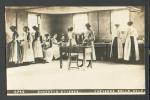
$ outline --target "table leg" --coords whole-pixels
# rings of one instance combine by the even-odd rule
[[[93,47],[91,47],[91,65],[90,65],[92,69],[92,64],[93,58],[93,54],[94,50],[93,52]]]
[[[60,46],[60,67],[62,70],[62,50]]]
[[[86,61],[85,56],[85,52],[86,48],[83,48],[83,66],[81,67],[85,68],[86,64],[85,66]]]

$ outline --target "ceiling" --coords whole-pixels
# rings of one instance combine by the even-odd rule
[[[132,6],[128,7],[130,6],[7,6],[6,9],[22,10],[24,10],[28,12],[36,13],[47,14],[64,14],[79,13],[88,12],[92,11],[107,10],[112,10],[125,9],[130,8],[138,10],[141,10],[141,8]]]

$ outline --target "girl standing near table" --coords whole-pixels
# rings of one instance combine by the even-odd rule
[[[43,51],[45,63],[46,61],[47,63],[52,61],[53,57],[52,43],[50,36],[50,34],[45,34],[45,40],[43,42]]]
[[[75,38],[75,33],[73,31],[73,27],[69,27],[71,28],[68,28],[68,33],[69,41],[69,45],[72,46],[77,44]]]
[[[86,48],[85,51],[85,58],[86,60],[90,60],[88,66],[89,67],[91,63],[91,59],[94,60],[96,60],[95,52],[94,43],[95,39],[95,35],[92,29],[91,30],[91,26],[88,22],[85,26],[86,27],[86,31],[84,35],[84,40],[82,41],[88,45],[88,46],[92,46],[92,48]],[[92,59],[91,56],[91,51],[92,53]]]
[[[59,44],[60,44],[57,40],[57,34],[54,34],[52,39],[52,43],[53,55],[54,59],[56,59],[60,58]]]

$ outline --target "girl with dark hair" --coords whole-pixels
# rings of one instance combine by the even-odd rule
[[[51,62],[53,58],[53,52],[52,47],[52,43],[51,39],[50,34],[45,34],[45,40],[43,42],[43,47],[44,61],[47,62]]]
[[[134,62],[134,61],[138,61],[140,59],[139,54],[139,49],[137,40],[138,36],[137,30],[133,27],[133,22],[131,21],[127,23],[128,26],[126,38],[124,50],[124,60]]]
[[[30,32],[29,31],[29,27],[25,26],[23,28],[24,33],[23,31],[23,41],[24,39],[23,44],[23,62],[26,63],[34,62],[34,56],[33,52],[32,43],[33,40]]]
[[[33,28],[35,32],[34,36],[33,45],[34,57],[36,62],[38,62],[42,60],[43,59],[43,55],[42,46],[40,39],[40,35],[39,28],[36,26],[31,27]]]
[[[19,47],[19,40],[18,42],[19,34],[18,35],[17,30],[16,26],[11,26],[10,29],[13,33],[12,36],[12,40],[10,44],[10,51],[9,62],[14,62],[15,64],[19,63],[20,55],[20,54],[19,50],[20,52]]]
[[[60,58],[60,54],[59,49],[60,42],[57,41],[57,36],[59,36],[55,33],[53,36],[52,40],[52,44],[53,54],[54,59],[56,59]]]
[[[85,25],[87,30],[84,35],[84,41],[83,42],[90,46],[92,46],[92,48],[86,48],[85,51],[85,59],[88,60],[89,60],[89,62],[88,67],[89,67],[91,63],[91,59],[96,60],[95,49],[94,47],[95,35],[92,29],[91,30],[91,25],[88,23]],[[91,56],[91,51],[92,53],[92,59]]]
[[[77,44],[75,38],[75,33],[73,31],[73,27],[69,27],[71,28],[68,28],[68,31],[69,43],[70,46],[75,45]]]
[[[112,60],[116,62],[117,61],[122,59],[123,57],[123,45],[121,31],[119,27],[119,24],[115,24],[115,30],[112,35],[112,42],[111,47],[110,58],[112,58]]]

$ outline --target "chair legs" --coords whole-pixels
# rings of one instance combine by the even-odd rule
[[[68,70],[72,69],[70,68],[78,68],[79,70],[78,61],[78,55],[74,55],[76,56],[70,56],[69,59]],[[75,66],[71,66],[72,63],[76,63],[76,67]],[[75,62],[74,59],[73,58],[75,58]]]

